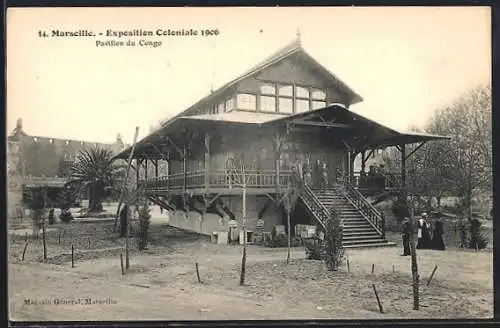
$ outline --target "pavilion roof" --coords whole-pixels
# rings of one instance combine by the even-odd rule
[[[268,113],[261,113],[237,111],[226,113],[189,116],[183,116],[175,118],[158,130],[137,142],[135,151],[138,158],[144,149],[153,147],[159,149],[153,145],[161,143],[166,144],[171,142],[173,136],[182,131],[188,131],[201,134],[203,130],[213,130],[224,127],[239,125],[261,127],[272,127],[284,130],[289,126],[304,125],[311,129],[333,129],[337,130],[350,129],[357,131],[356,136],[353,140],[353,148],[383,148],[396,145],[417,143],[435,140],[450,139],[449,137],[416,132],[404,132],[388,127],[349,110],[342,105],[334,104],[327,107],[293,115],[283,115]],[[126,159],[130,154],[131,146],[115,156],[115,158]]]
[[[363,98],[337,76],[330,71],[310,55],[306,51],[302,46],[300,40],[294,40],[294,41],[286,45],[237,77],[213,91],[186,109],[174,116],[172,119],[174,119],[188,115],[201,106],[205,105],[232,88],[245,79],[255,75],[267,68],[284,60],[294,55],[298,55],[305,60],[320,73],[327,78],[329,82],[335,85],[348,96],[350,105],[364,101]],[[171,119],[168,119],[164,124],[168,124]]]

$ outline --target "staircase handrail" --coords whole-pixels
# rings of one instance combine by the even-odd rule
[[[345,183],[346,197],[361,213],[366,218],[377,231],[377,232],[383,236],[385,236],[385,219],[382,213],[381,213],[363,196],[359,190],[355,188],[349,183]]]
[[[320,224],[326,231],[326,221],[329,217],[329,212],[325,205],[320,201],[312,190],[306,182],[301,182],[298,189],[299,191],[299,196],[303,199],[305,204],[309,209],[313,215]]]

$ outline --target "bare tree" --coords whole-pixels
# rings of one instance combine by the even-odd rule
[[[446,163],[450,168],[452,173],[453,188],[461,199],[470,221],[472,217],[472,200],[474,191],[480,190],[491,193],[492,173],[492,155],[491,86],[480,86],[470,91],[450,106],[439,111],[429,122],[427,132],[448,135],[452,138],[444,148],[447,156]]]
[[[240,280],[240,285],[244,285],[245,277],[246,264],[247,242],[246,217],[247,219],[246,206],[246,201],[247,187],[251,177],[248,173],[255,168],[255,160],[250,165],[241,160],[233,158],[229,158],[226,164],[226,169],[228,173],[229,181],[233,187],[242,188],[242,216],[243,238],[243,250],[241,267]]]

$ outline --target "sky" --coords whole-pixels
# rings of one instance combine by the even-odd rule
[[[486,7],[377,7],[219,8],[9,8],[7,12],[7,129],[12,132],[18,118],[22,118],[24,131],[31,135],[84,140],[95,142],[114,142],[119,132],[126,143],[131,143],[137,125],[140,139],[148,133],[152,125],[185,109],[218,87],[237,77],[256,64],[295,39],[299,29],[303,46],[307,52],[364,98],[364,102],[352,106],[351,110],[393,128],[404,130],[411,125],[423,127],[435,110],[448,105],[469,89],[491,82],[491,30],[490,9]],[[170,29],[219,30],[218,36],[156,36],[131,38],[137,40],[162,41],[159,47],[96,47],[96,41],[132,39],[104,36],[109,29],[117,31]],[[39,37],[39,31],[72,31],[87,30],[95,32],[97,37]]]

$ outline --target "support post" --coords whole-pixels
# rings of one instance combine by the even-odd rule
[[[182,153],[183,161],[183,189],[184,195],[186,191],[187,179],[187,161],[186,157],[187,151],[185,143],[183,146],[183,155]]]
[[[153,162],[155,167],[155,179],[158,179],[158,170],[159,160],[157,160]]]
[[[207,132],[205,135],[205,184],[205,193],[208,194],[209,187],[210,181],[210,136]]]
[[[148,178],[148,161],[146,158],[144,162],[145,174],[145,179],[147,182]]]
[[[363,150],[361,153],[361,172],[364,173],[365,173],[366,160],[367,160],[366,156],[364,155],[366,155],[366,151]]]
[[[401,158],[401,187],[405,194],[406,195],[406,150],[406,146],[405,144],[401,144],[400,146]]]
[[[275,137],[275,144],[276,162],[275,166],[276,174],[276,192],[279,196],[280,190],[280,170],[281,160],[280,162],[281,156],[281,137],[279,133],[277,133]]]
[[[354,163],[356,155],[356,153],[355,151],[351,151],[350,153],[349,151],[349,173],[350,181],[354,181]]]
[[[140,176],[140,166],[141,164],[139,159],[137,157],[136,159],[136,187],[138,188]]]

